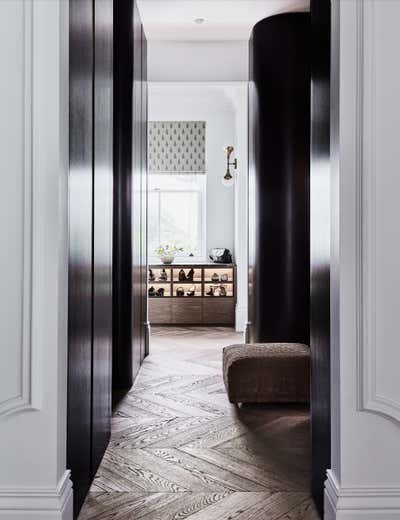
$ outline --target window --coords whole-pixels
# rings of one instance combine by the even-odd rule
[[[148,216],[149,220],[148,237],[148,251],[150,262],[156,258],[155,249],[161,244],[174,244],[183,248],[183,252],[178,254],[183,260],[188,259],[199,261],[204,260],[206,256],[205,245],[205,199],[206,175],[176,174],[164,174],[149,174],[149,183]]]

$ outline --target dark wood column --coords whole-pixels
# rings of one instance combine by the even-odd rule
[[[254,27],[250,44],[249,140],[250,162],[250,185],[249,196],[250,218],[249,274],[250,286],[249,304],[250,340],[254,342],[296,342],[309,343],[309,278],[310,274],[309,195],[310,87],[310,18],[308,13],[294,13],[274,16],[261,21]]]

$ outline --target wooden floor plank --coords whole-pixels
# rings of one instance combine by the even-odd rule
[[[111,440],[78,520],[317,520],[318,516],[308,493],[310,452],[309,441],[309,411],[302,406],[256,405],[234,406],[227,400],[222,379],[222,346],[241,342],[241,336],[230,329],[219,327],[198,328],[153,327],[149,357],[145,361],[133,388],[122,398],[114,412]]]

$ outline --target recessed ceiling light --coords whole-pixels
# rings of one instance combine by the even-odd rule
[[[201,17],[194,19],[194,23],[198,24],[202,24],[206,21],[205,18]]]

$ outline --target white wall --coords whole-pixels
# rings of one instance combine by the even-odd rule
[[[67,207],[68,143],[68,3],[62,0],[1,0],[0,5],[0,60],[3,77],[0,88],[0,166],[2,185],[0,192],[0,328],[1,332],[0,369],[0,518],[6,520],[70,520],[72,516],[72,494],[69,474],[66,469],[67,296],[67,254],[68,238]]]
[[[148,43],[148,78],[150,82],[159,81],[163,82],[170,81],[248,81],[248,41],[220,41],[216,42],[198,41],[150,41]]]
[[[326,518],[341,520],[400,520],[400,351],[399,347],[400,285],[399,197],[400,189],[399,161],[400,71],[398,66],[400,2],[389,0],[336,0],[333,4],[333,57],[332,150],[333,154],[332,175],[332,307],[332,466],[326,486]]]

